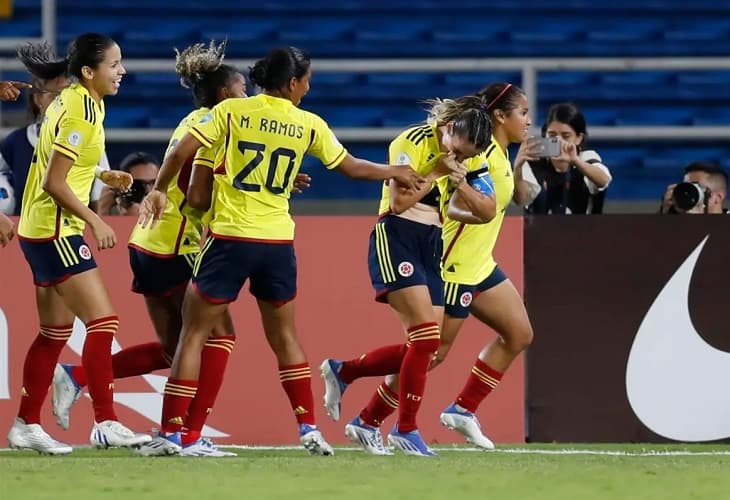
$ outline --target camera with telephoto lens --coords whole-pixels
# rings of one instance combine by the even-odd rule
[[[123,201],[130,205],[134,203],[141,203],[147,193],[146,185],[155,181],[148,181],[137,179],[133,181],[131,186],[129,190],[125,192],[120,192],[119,195]]]
[[[710,189],[703,186],[699,183],[695,182],[683,182],[676,185],[673,191],[672,198],[673,205],[677,212],[684,213],[688,212],[696,208],[702,207],[706,210],[710,194]]]

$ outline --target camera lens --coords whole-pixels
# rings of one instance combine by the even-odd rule
[[[673,202],[676,209],[685,212],[692,209],[698,205],[702,198],[703,194],[700,188],[695,183],[683,182],[676,185],[673,192]]]

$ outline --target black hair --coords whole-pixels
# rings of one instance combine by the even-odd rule
[[[728,183],[728,174],[720,165],[712,161],[696,161],[691,163],[684,168],[684,173],[687,174],[694,172],[702,172],[708,174],[713,182],[720,182],[723,190],[726,191]]]
[[[587,137],[587,127],[585,117],[578,107],[573,102],[564,102],[551,105],[548,111],[547,117],[542,130],[544,136],[550,123],[557,122],[569,125],[578,135],[583,135],[584,139],[583,143],[585,143],[585,137]]]
[[[251,67],[249,67],[249,79],[255,85],[265,90],[279,90],[287,86],[292,78],[300,79],[308,72],[311,65],[310,57],[307,53],[295,47],[279,47],[271,50],[265,58],[259,60]]]
[[[186,88],[192,88],[195,106],[212,108],[219,102],[218,91],[222,88],[228,86],[239,73],[237,69],[230,65],[222,64],[226,45],[225,41],[217,45],[212,40],[208,46],[201,43],[193,45],[180,52],[176,51],[176,60],[175,69],[180,78],[181,85]]]
[[[142,164],[152,163],[158,166],[160,165],[159,161],[153,156],[147,153],[143,152],[134,152],[129,154],[123,158],[119,165],[119,170],[129,173],[131,173],[131,169],[135,166]]]
[[[46,42],[36,43],[27,43],[17,48],[17,56],[31,74],[31,84],[33,88],[42,91],[46,83],[59,77],[65,76],[68,68],[67,60],[58,56],[52,46]],[[30,91],[28,94],[28,111],[36,122],[40,116],[40,107],[35,103],[34,94]]]
[[[441,126],[453,121],[453,134],[464,138],[481,151],[485,150],[491,141],[491,122],[485,101],[481,96],[470,95],[452,99],[436,99],[427,101],[430,105],[428,123],[432,125]]]
[[[523,90],[519,87],[510,83],[495,83],[486,87],[476,94],[484,100],[487,111],[493,116],[496,110],[500,110],[506,113],[518,107],[521,99],[525,94]]]
[[[104,34],[86,33],[75,38],[69,45],[66,58],[59,58],[53,49],[47,42],[29,43],[19,47],[17,51],[18,58],[33,76],[45,80],[50,80],[62,75],[74,76],[81,81],[83,75],[81,70],[85,66],[96,68],[104,59],[104,54],[106,50],[115,44],[114,40]]]

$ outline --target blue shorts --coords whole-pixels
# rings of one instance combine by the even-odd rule
[[[203,298],[213,303],[229,303],[235,300],[247,279],[250,280],[249,292],[259,300],[270,302],[276,305],[282,305],[294,299],[296,292],[297,267],[293,243],[268,243],[256,241],[231,240],[211,236],[203,247],[196,261],[192,281],[194,287]]]
[[[81,235],[74,235],[43,242],[20,239],[20,245],[24,255],[30,266],[33,275],[33,279],[36,286],[44,287],[53,286],[66,280],[75,274],[79,274],[97,267],[91,251]]]
[[[387,293],[404,288],[419,285],[428,286],[433,306],[440,306],[444,305],[443,284],[440,272],[440,261],[443,247],[440,227],[420,223],[392,215],[386,215],[375,226],[370,236],[368,256],[369,270],[372,284],[376,292],[376,301],[387,302]]]
[[[190,280],[197,253],[164,257],[152,255],[130,245],[129,250],[130,267],[133,273],[132,291],[147,296],[166,296],[184,288]]]
[[[459,318],[464,318],[468,317],[470,307],[474,299],[481,293],[494,287],[507,279],[507,277],[501,269],[497,266],[487,278],[480,283],[475,285],[467,285],[450,282],[445,282],[445,313],[452,317]]]

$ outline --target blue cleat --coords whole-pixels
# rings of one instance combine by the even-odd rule
[[[335,359],[325,359],[320,366],[321,375],[324,380],[325,386],[324,405],[327,413],[334,421],[338,421],[340,417],[342,396],[348,385],[340,379],[339,372],[342,366],[343,362]]]
[[[361,445],[366,452],[373,455],[393,455],[392,451],[384,446],[381,432],[379,427],[370,426],[362,421],[359,416],[357,416],[345,426],[345,435],[352,441]]]
[[[321,433],[316,426],[305,424],[300,424],[299,428],[300,442],[305,449],[312,455],[329,456],[334,455],[334,451],[331,445],[327,443]]]
[[[485,450],[492,450],[496,447],[491,440],[483,434],[480,424],[475,414],[459,407],[455,404],[452,404],[441,413],[440,418],[442,425],[461,434],[470,443]]]
[[[73,377],[71,373],[72,365],[61,364],[57,364],[55,368],[52,383],[53,392],[52,399],[52,410],[57,422],[66,431],[70,426],[70,410],[72,406],[82,395],[82,389]]]
[[[436,453],[429,448],[423,440],[418,430],[403,433],[398,431],[396,425],[388,436],[388,442],[393,448],[399,450],[408,455],[428,457],[436,456]]]

